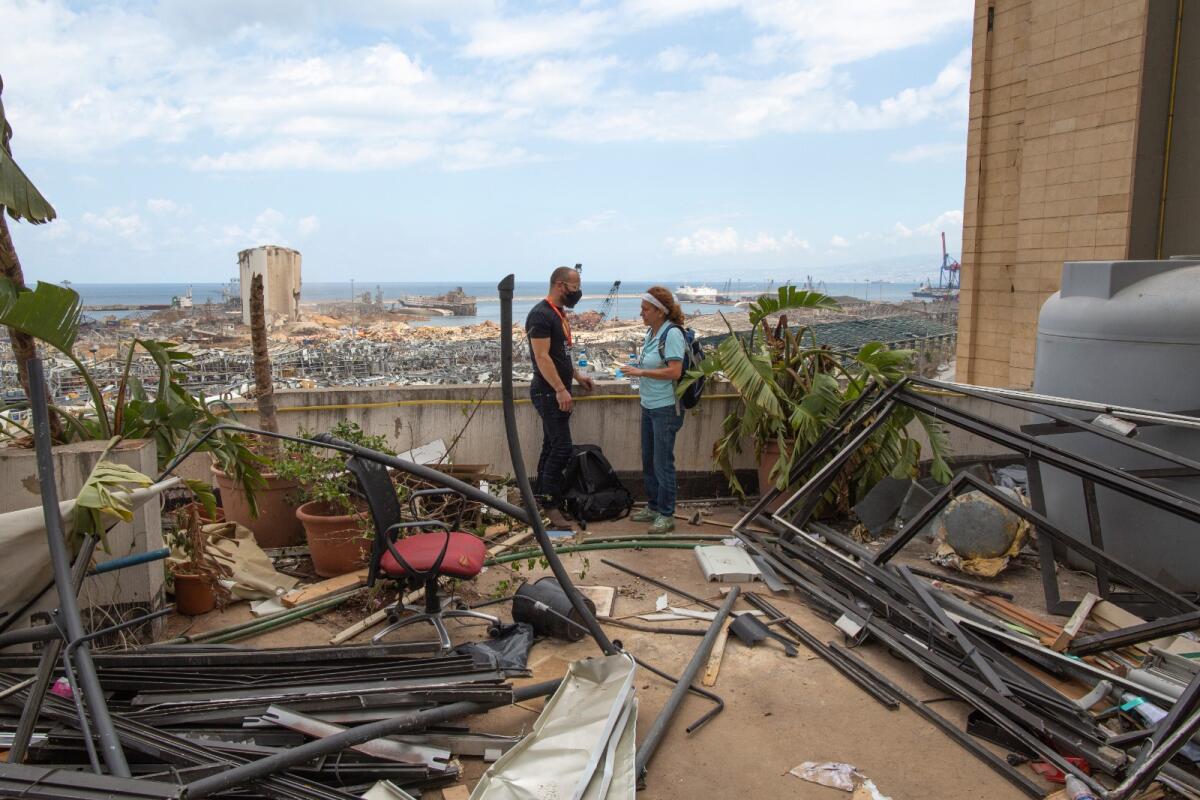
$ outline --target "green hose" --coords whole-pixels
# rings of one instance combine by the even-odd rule
[[[212,635],[197,641],[206,644],[216,644],[228,642],[266,632],[299,621],[305,617],[331,609],[343,603],[351,596],[346,594],[312,604],[306,607],[297,607],[284,615],[264,620],[258,620],[255,624],[231,630],[214,631]]]
[[[555,552],[562,554],[587,551],[602,550],[631,549],[694,549],[695,543],[679,541],[641,540],[631,540],[614,542],[597,542],[563,546],[555,548]],[[543,556],[540,548],[496,556],[485,561],[485,565],[494,565]]]
[[[294,621],[302,616],[336,606],[361,590],[359,588],[343,594],[318,600],[290,609],[286,609],[264,616],[222,628],[191,635],[185,635],[159,643],[165,645],[173,645],[199,643],[213,643],[218,637],[222,641],[229,641],[240,636],[230,637],[230,634],[236,634],[249,629],[270,629],[269,623],[280,621]]]

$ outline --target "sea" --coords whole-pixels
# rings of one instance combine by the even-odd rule
[[[437,326],[464,326],[486,321],[499,322],[500,308],[496,284],[488,282],[347,282],[305,282],[302,286],[301,303],[311,303],[344,300],[381,290],[386,304],[406,295],[439,295],[460,286],[466,294],[476,296],[477,315],[473,317],[432,317],[426,322],[414,322],[410,324]],[[231,290],[230,283],[109,283],[103,284],[71,283],[70,287],[79,293],[84,305],[165,305],[191,290],[194,304],[221,303]],[[879,281],[823,282],[815,287],[827,294],[884,302],[910,301],[919,284]],[[612,319],[636,319],[640,308],[640,295],[655,283],[622,280]],[[517,281],[514,292],[513,318],[519,322],[545,294],[546,284],[541,281]],[[612,281],[590,281],[585,277],[583,285],[584,297],[574,309],[578,312],[598,309],[603,305]],[[776,289],[760,282],[734,282],[729,287],[729,294],[746,294],[748,299],[759,293]],[[731,306],[685,302],[680,304],[687,314],[728,310]],[[97,318],[135,316],[144,311],[96,311],[86,313]],[[663,283],[670,289],[676,290],[681,284]],[[233,283],[232,292],[237,293],[237,285]],[[723,286],[708,284],[723,291]]]

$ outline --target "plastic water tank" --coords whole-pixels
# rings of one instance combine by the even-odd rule
[[[1172,412],[1194,412],[1200,408],[1200,258],[1192,257],[1162,261],[1066,262],[1063,268],[1061,290],[1046,300],[1039,317],[1034,385],[1036,393]],[[1105,551],[1129,565],[1177,591],[1200,591],[1200,526],[1111,490],[1096,487]],[[1090,542],[1080,478],[1043,466],[1043,485],[1049,519],[1076,537]],[[1075,433],[1042,437],[1045,442],[1125,470],[1168,469],[1172,464],[1091,435]],[[1139,425],[1136,440],[1200,461],[1200,432],[1171,427]],[[1200,477],[1153,478],[1158,485],[1200,499]],[[1095,414],[1070,412],[1087,419]]]

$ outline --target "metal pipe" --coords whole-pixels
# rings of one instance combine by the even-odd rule
[[[96,566],[88,575],[97,575],[112,571],[167,558],[170,553],[170,548],[165,547],[153,551],[138,553],[109,560]]]
[[[8,758],[11,763],[19,763],[23,761],[39,717],[41,705],[51,681],[58,658],[65,643],[60,637],[47,643],[44,647],[39,661],[34,683],[15,730]],[[72,568],[72,585],[77,593],[82,586],[98,537],[88,534],[80,548]]]
[[[620,652],[611,641],[585,602],[556,553],[552,542],[547,535],[529,481],[516,424],[512,375],[513,357],[512,326],[512,305],[515,276],[509,273],[498,285],[500,300],[502,396],[506,436],[514,472],[526,511],[519,518],[531,526],[535,537],[557,581],[600,649],[607,655],[614,655]]]
[[[234,767],[187,784],[186,796],[192,800],[203,798],[276,773],[319,757],[331,754],[368,741],[490,710],[495,704],[471,701],[462,701],[425,710],[406,713],[388,719],[353,727],[332,736],[315,740],[268,757]],[[513,689],[512,700],[516,703],[553,693],[559,687],[561,680],[553,680]]]
[[[0,635],[0,649],[15,645],[36,642],[46,642],[60,637],[59,629],[51,624],[46,624],[10,631]]]
[[[27,361],[37,467],[46,533],[53,573],[59,597],[59,611],[68,636],[73,640],[85,636],[71,572],[60,512],[55,476],[43,371],[40,359],[35,357]],[[90,650],[86,644],[77,653],[76,665],[84,697],[101,741],[104,760],[110,772],[118,777],[131,777],[131,773],[115,731],[91,657]]]
[[[1106,404],[1016,390],[940,381],[923,378],[911,377],[909,382],[918,385],[962,394],[980,393],[1023,400],[1034,403],[1106,414],[1129,420],[1137,420],[1172,426],[1200,429],[1200,419],[1182,414]]]
[[[452,489],[469,499],[495,509],[522,522],[529,524],[526,510],[502,500],[491,494],[440,471],[392,456],[324,434],[310,439],[286,434],[266,431],[242,425],[222,424],[213,426],[168,464],[156,480],[161,481],[210,438],[219,431],[232,431],[254,436],[261,436],[311,446],[317,446],[354,456],[411,474],[430,483]]]
[[[688,691],[689,687],[702,667],[706,664],[718,634],[722,628],[740,592],[740,587],[734,584],[722,605],[717,611],[713,621],[665,704],[646,735],[636,754],[635,773],[640,779],[644,774],[647,766],[661,742],[669,725]]]
[[[712,610],[717,610],[718,606],[706,600],[670,585],[663,581],[659,580],[607,559],[602,558],[601,563],[621,571],[704,606]]]

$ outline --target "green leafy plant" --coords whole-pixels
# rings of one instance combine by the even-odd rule
[[[354,514],[360,510],[356,505],[351,493],[356,484],[355,479],[346,466],[348,456],[342,453],[295,442],[288,442],[274,464],[274,470],[280,477],[297,482],[298,503],[322,501],[336,514]],[[356,423],[342,420],[330,432],[335,438],[395,456],[385,436],[369,435]],[[364,514],[364,532],[369,528],[369,521]],[[312,434],[303,431],[302,436],[310,439]],[[398,492],[405,493],[402,487]]]
[[[734,471],[734,462],[746,444],[752,442],[756,459],[761,460],[768,443],[775,443],[780,454],[768,477],[776,488],[786,489],[793,465],[872,381],[885,387],[903,378],[910,369],[913,351],[891,350],[879,342],[866,343],[856,353],[840,353],[819,342],[811,327],[789,328],[785,312],[794,310],[839,309],[831,297],[788,286],[780,289],[777,296],[764,296],[750,306],[751,331],[740,336],[732,331],[680,382],[680,393],[701,376],[723,375],[741,399],[736,410],[724,418],[721,435],[714,446],[714,457],[736,494],[745,495]],[[910,436],[908,426],[915,418],[925,427],[931,444],[932,474],[945,483],[951,476],[944,459],[949,447],[943,430],[932,420],[901,406],[846,465],[824,499],[843,512],[885,475],[915,475],[921,456],[921,444]],[[781,314],[775,326],[769,325],[768,316]]]
[[[148,487],[153,483],[152,479],[129,466],[107,460],[108,451],[119,441],[114,438],[93,468],[76,498],[72,523],[73,545],[85,534],[97,535],[106,553],[108,549],[105,537],[106,523],[129,522],[133,519],[133,506],[131,495],[135,489]]]
[[[229,409],[228,404],[211,401],[201,393],[194,395],[185,387],[186,375],[178,368],[193,356],[173,342],[136,339],[129,347],[113,398],[110,403],[84,363],[72,353],[82,307],[77,293],[65,287],[39,282],[33,291],[19,289],[10,281],[0,276],[0,323],[51,345],[74,364],[91,398],[91,404],[79,413],[51,404],[50,410],[61,422],[64,442],[140,438],[152,439],[156,442],[158,463],[160,470],[197,439],[225,420],[216,411]],[[266,460],[252,451],[253,440],[238,431],[221,430],[208,438],[198,450],[209,452],[220,467],[244,489],[253,509],[255,492],[266,485],[260,471]],[[133,370],[137,350],[146,353],[158,368],[157,388],[151,395]]]

